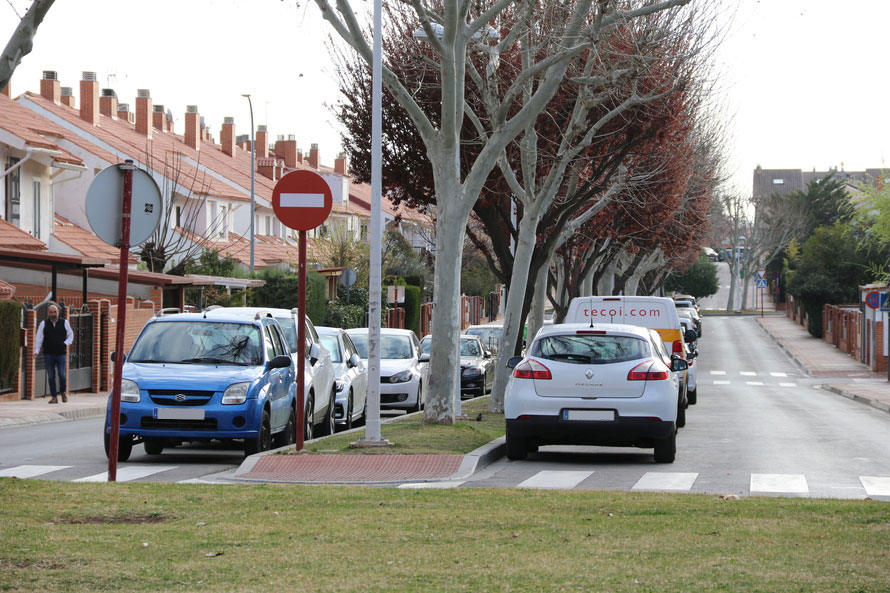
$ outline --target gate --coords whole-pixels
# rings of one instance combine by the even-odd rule
[[[67,388],[69,392],[81,390],[93,390],[92,379],[93,353],[93,315],[85,305],[79,309],[73,307],[67,308],[68,320],[74,334],[74,340],[68,349]],[[34,398],[50,394],[44,358],[40,355],[35,362]],[[47,317],[47,306],[38,306],[35,321],[37,328]]]

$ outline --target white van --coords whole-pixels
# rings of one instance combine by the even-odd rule
[[[682,358],[686,358],[680,319],[672,298],[648,296],[588,296],[572,298],[564,323],[609,323],[633,325],[653,329],[659,334],[669,355],[675,354]],[[684,410],[688,402],[688,372],[683,370],[679,398]],[[685,423],[685,413],[681,412],[677,423],[681,428]]]

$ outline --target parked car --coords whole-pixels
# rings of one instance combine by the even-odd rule
[[[336,398],[334,413],[336,424],[350,430],[355,422],[362,426],[366,421],[367,369],[349,335],[341,328],[325,327],[316,327],[322,346],[329,352],[334,370]]]
[[[411,412],[420,411],[423,407],[425,399],[424,385],[428,383],[428,363],[420,361],[420,343],[413,331],[393,328],[382,328],[380,342],[380,391],[381,407],[405,409]],[[367,361],[369,352],[367,328],[354,328],[346,330],[362,359]]]
[[[511,357],[509,364],[513,371],[505,388],[506,456],[513,460],[523,459],[540,446],[552,444],[596,445],[654,448],[656,462],[671,463],[675,458],[680,373],[688,366],[685,360],[675,354],[666,364],[663,356],[666,352],[657,333],[644,328],[620,324],[584,324],[556,324],[542,328],[530,345],[527,357]]]
[[[702,334],[702,317],[695,301],[694,297],[676,296],[673,299],[679,315],[687,314],[693,319],[696,331],[700,337]]]
[[[314,436],[331,434],[335,431],[334,409],[336,397],[334,381],[334,371],[328,351],[321,346],[318,334],[312,322],[306,316],[305,321],[304,376],[304,403],[306,411],[304,417],[304,440],[311,440]],[[287,341],[287,345],[296,366],[298,362],[298,312],[296,308],[291,309],[252,307],[210,307],[205,312],[206,316],[229,315],[233,314],[251,316],[259,314],[272,317],[279,323]]]
[[[489,323],[491,324],[471,325],[464,331],[464,335],[472,335],[479,336],[487,349],[494,354],[497,354],[499,344],[503,330],[503,323]]]
[[[479,336],[462,335],[459,340],[461,375],[461,398],[467,397],[482,396],[491,391],[494,377],[494,366],[491,352],[487,350]]]
[[[718,253],[713,249],[709,247],[704,247],[702,250],[703,254],[712,262],[718,261]]]
[[[680,321],[683,332],[685,357],[688,363],[687,378],[687,401],[688,405],[695,405],[697,402],[697,374],[698,366],[695,360],[698,356],[698,351],[695,343],[697,339],[698,335],[694,328],[694,323],[691,318],[681,316]]]
[[[420,342],[421,354],[429,354],[431,351],[432,335],[428,334],[422,338]]]
[[[158,455],[166,448],[190,441],[241,440],[247,455],[270,449],[273,443],[283,445],[295,442],[296,370],[279,324],[271,317],[219,314],[211,317],[189,312],[169,315],[156,315],[143,327],[123,365],[118,452],[118,461],[128,460],[134,444],[143,443],[147,454]],[[104,430],[106,456],[110,454],[111,401],[109,397]]]

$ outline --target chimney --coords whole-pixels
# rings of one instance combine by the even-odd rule
[[[334,171],[339,174],[346,175],[346,154],[341,152],[335,160]]]
[[[163,105],[154,105],[152,113],[152,124],[154,128],[159,130],[163,132],[166,131],[166,116],[165,109]]]
[[[94,125],[98,125],[100,112],[99,109],[99,88],[95,72],[91,72],[83,71],[80,83],[80,92],[81,96],[80,107],[80,118]]]
[[[248,152],[250,151],[250,140],[249,135],[245,134],[237,135],[235,143],[238,147]]]
[[[190,147],[196,150],[200,150],[200,140],[201,124],[200,117],[198,113],[198,107],[195,105],[188,105],[185,117],[185,131],[184,142]]]
[[[126,122],[130,124],[134,123],[133,115],[129,108],[129,104],[125,103],[118,104],[117,115],[118,119]]]
[[[40,92],[41,96],[52,101],[56,104],[60,104],[60,84],[57,73],[56,71],[43,71],[43,76],[40,82]]]
[[[61,103],[69,107],[74,108],[75,106],[74,96],[72,87],[61,87]]]
[[[317,170],[319,167],[319,154],[318,143],[313,143],[315,144],[311,144],[308,159],[309,166]]]
[[[285,140],[285,136],[279,135],[274,148],[276,155],[284,160],[284,167],[292,169],[297,167],[297,144],[294,135],[288,135],[287,140]]]
[[[107,89],[102,89],[100,99],[100,112],[105,115],[109,116],[113,119],[117,119],[118,101],[114,90],[106,88]]]
[[[269,154],[268,146],[269,142],[268,134],[266,125],[259,125],[255,135],[255,140],[256,148],[255,150],[257,158],[268,158]]]
[[[147,89],[138,89],[136,101],[136,131],[150,139],[152,135],[151,115],[152,107],[152,102],[150,96],[150,91]]]
[[[224,153],[230,156],[233,156],[235,151],[235,126],[233,117],[225,117],[221,130],[220,139],[221,148]]]
[[[301,164],[304,162],[303,153],[302,149],[298,149],[297,152],[297,162]]]

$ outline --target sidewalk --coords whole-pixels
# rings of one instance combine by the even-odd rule
[[[67,403],[63,403],[59,397],[59,404],[49,404],[50,396],[27,400],[0,401],[0,428],[11,426],[56,422],[75,419],[101,416],[105,415],[108,393],[69,393]]]

